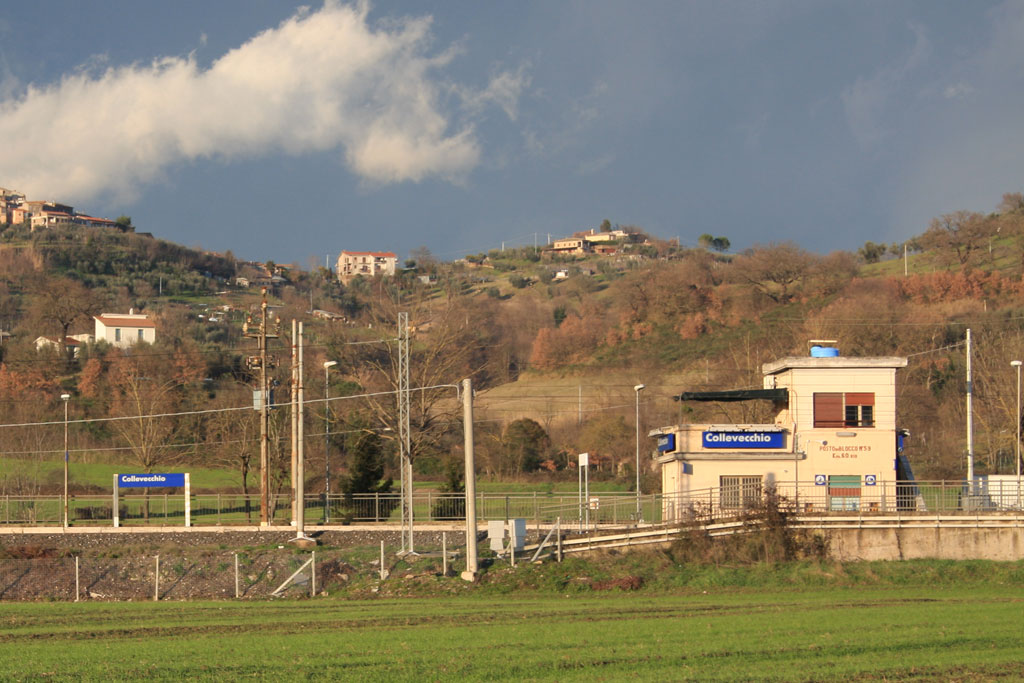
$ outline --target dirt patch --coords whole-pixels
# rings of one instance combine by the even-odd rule
[[[590,587],[596,591],[605,591],[618,589],[624,591],[632,591],[641,589],[644,584],[643,578],[638,576],[628,576],[619,578],[593,582]]]

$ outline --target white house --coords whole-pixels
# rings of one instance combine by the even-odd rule
[[[114,346],[126,348],[138,342],[155,343],[156,324],[144,314],[135,314],[132,309],[128,314],[105,313],[94,317],[95,325],[95,337],[97,341],[103,340]]]
[[[71,351],[74,358],[78,358],[81,345],[93,342],[93,336],[89,334],[76,334],[65,337],[65,347]],[[35,344],[37,350],[47,349],[48,348],[59,349],[61,346],[59,337],[44,336],[36,337]]]
[[[376,275],[392,276],[396,273],[397,255],[391,252],[374,252],[342,251],[337,261],[337,276],[340,281],[347,282],[358,275],[372,277]]]

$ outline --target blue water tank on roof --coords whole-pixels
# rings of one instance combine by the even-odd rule
[[[812,358],[818,358],[839,357],[839,349],[832,347],[824,347],[815,345],[810,348],[810,354]]]

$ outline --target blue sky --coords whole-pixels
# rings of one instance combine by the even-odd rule
[[[856,248],[866,240],[892,242],[923,232],[930,218],[957,209],[992,211],[1003,193],[1024,189],[1024,2],[859,1],[481,2],[458,1],[301,4],[278,0],[180,0],[173,2],[42,0],[7,3],[0,20],[0,186],[23,190],[33,199],[56,199],[98,216],[131,215],[139,229],[182,244],[307,267],[343,249],[396,251],[401,258],[422,245],[446,260],[506,244],[529,244],[599,225],[603,218],[691,245],[704,232],[729,237],[735,249],[790,239],[815,252]]]

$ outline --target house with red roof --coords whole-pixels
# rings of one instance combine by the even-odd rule
[[[155,343],[156,324],[144,314],[136,314],[132,308],[128,314],[110,313],[103,313],[94,317],[95,325],[95,338],[97,342],[102,340],[114,346],[126,348],[140,342]]]

